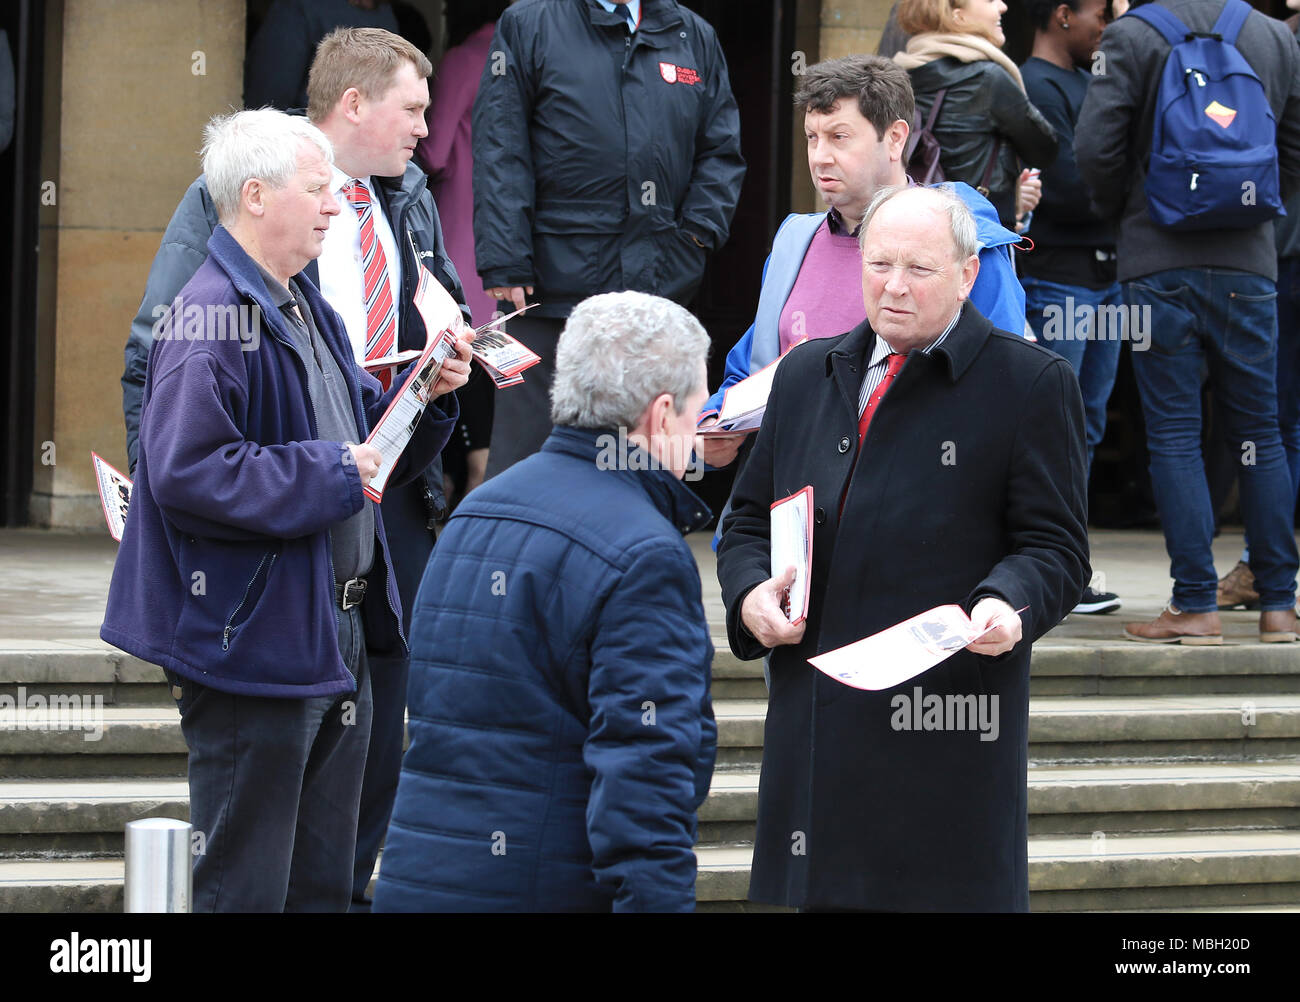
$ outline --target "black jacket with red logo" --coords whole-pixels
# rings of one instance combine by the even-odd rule
[[[706,252],[725,243],[746,167],[740,152],[739,119],[722,50],[709,23],[671,0],[644,0],[638,29],[630,35],[622,15],[608,12],[594,0],[518,0],[499,20],[473,111],[474,215],[477,267],[485,287],[533,285],[541,316],[563,317],[582,299],[600,292],[634,289],[687,303],[700,282]]]

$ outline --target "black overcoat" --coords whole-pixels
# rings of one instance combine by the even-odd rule
[[[738,478],[717,555],[731,647],[742,658],[760,657],[765,650],[741,624],[740,607],[751,588],[769,577],[769,504],[812,484],[815,512],[811,605],[803,642],[773,650],[750,899],[789,906],[907,910],[1027,910],[1027,750],[1030,643],[1056,625],[1079,599],[1089,576],[1083,412],[1078,383],[1068,363],[1047,349],[1000,330],[968,303],[947,339],[930,353],[912,352],[876,411],[857,463],[857,395],[876,336],[866,322],[845,335],[796,346],[781,363],[752,455]],[[1024,640],[997,659],[962,651],[910,682],[878,693],[853,689],[817,672],[806,658],[843,646],[940,604],[959,603],[968,611],[984,594],[1003,598],[1022,613]],[[942,697],[943,713],[928,714],[932,696]]]

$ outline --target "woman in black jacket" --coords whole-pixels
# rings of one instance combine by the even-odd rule
[[[899,25],[913,38],[894,59],[910,73],[919,121],[926,121],[939,93],[944,97],[933,131],[941,149],[940,164],[947,180],[965,182],[981,190],[995,206],[1004,225],[1011,229],[1036,204],[1041,188],[1028,168],[1049,166],[1056,156],[1057,142],[1053,129],[1026,97],[1019,70],[999,48],[1006,41],[999,22],[1007,8],[1003,0],[902,0],[898,9]]]

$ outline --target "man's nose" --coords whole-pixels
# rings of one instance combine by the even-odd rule
[[[423,113],[416,115],[416,122],[412,131],[413,135],[419,138],[423,138],[428,136],[429,132],[428,126],[424,114]]]
[[[904,279],[904,268],[895,265],[890,271],[884,287],[886,292],[892,296],[899,297],[905,296],[908,291],[908,286]]]
[[[331,215],[337,215],[340,211],[340,206],[332,191],[327,191],[325,199],[322,204],[321,209],[322,214]]]

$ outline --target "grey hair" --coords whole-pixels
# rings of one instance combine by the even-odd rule
[[[660,297],[633,291],[600,294],[584,300],[571,313],[558,342],[555,377],[551,391],[551,416],[554,424],[588,428],[634,427],[652,400],[662,393],[672,394],[677,415],[683,414],[687,398],[700,389],[700,363],[706,359],[711,342],[697,319],[683,307]]]
[[[237,214],[243,187],[247,180],[255,177],[275,189],[283,188],[296,173],[299,147],[302,142],[314,144],[328,164],[333,162],[333,148],[327,137],[306,119],[269,108],[262,108],[213,117],[205,128],[201,157],[207,187],[223,223],[233,220]]]
[[[879,189],[866,210],[859,234],[859,248],[864,251],[866,234],[870,221],[882,205],[903,192],[913,191],[931,196],[939,202],[933,208],[947,214],[957,260],[962,261],[979,252],[980,248],[976,223],[972,214],[965,204],[949,185],[929,186],[894,185]]]

